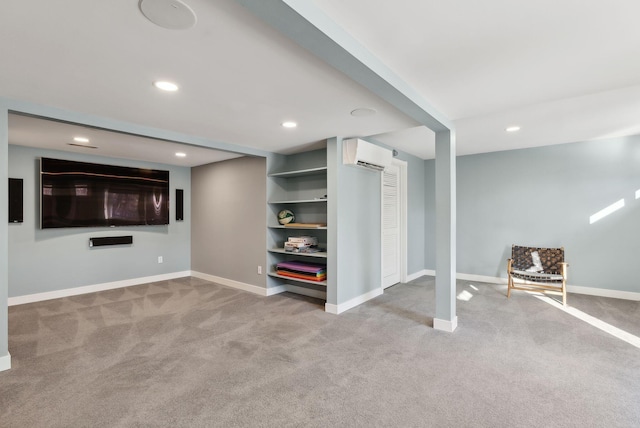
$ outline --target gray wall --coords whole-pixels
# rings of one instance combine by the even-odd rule
[[[116,228],[68,228],[43,230],[39,228],[38,182],[38,157],[48,157],[117,165],[170,170],[171,201],[177,188],[185,189],[185,202],[188,208],[190,190],[190,177],[189,168],[84,155],[9,145],[9,177],[24,179],[24,224],[9,224],[9,296],[12,297],[176,272],[190,270],[190,220],[187,208],[184,222],[175,222],[175,205],[170,205],[170,224],[166,226],[135,226]],[[133,235],[134,243],[130,246],[88,248],[89,237],[124,235]],[[157,256],[163,256],[165,263],[157,264]]]
[[[266,193],[266,159],[261,157],[245,157],[192,168],[192,232],[191,236],[192,270],[266,288],[266,244],[265,221]],[[263,274],[258,276],[257,265],[263,266]]]
[[[426,206],[426,187],[434,188],[434,184],[433,177],[430,181],[426,175],[426,166],[423,160],[414,156],[399,151],[397,158],[407,162],[407,273],[410,275],[418,272],[424,269],[426,253],[425,237],[426,235],[426,224],[425,220]]]
[[[594,141],[458,157],[458,207],[457,272],[461,273],[505,277],[506,263],[512,244],[551,247],[564,246],[569,267],[569,284],[580,286],[640,292],[637,266],[632,258],[640,254],[640,199],[635,199],[635,193],[640,187],[640,136]],[[624,208],[593,224],[589,224],[589,216],[623,198],[625,202]],[[427,240],[432,226],[431,217],[427,214]],[[433,162],[427,161],[427,175],[431,174]],[[427,267],[433,266],[428,252]],[[432,198],[427,192],[428,207]]]
[[[328,237],[329,263],[328,286],[327,302],[331,304],[340,304],[381,287],[381,180],[380,173],[366,170],[362,168],[342,164],[342,138],[328,140],[328,223],[329,233]],[[330,276],[333,270],[335,277]]]

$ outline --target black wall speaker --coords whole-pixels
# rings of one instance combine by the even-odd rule
[[[184,219],[184,193],[183,189],[176,189],[176,221],[183,221]]]
[[[132,244],[134,238],[130,235],[128,236],[101,237],[89,238],[89,246],[92,247],[102,246],[117,245],[123,245]]]
[[[9,223],[23,223],[23,179],[9,178],[8,186],[9,186],[8,190],[9,198],[8,202],[9,212],[8,216],[9,218]]]

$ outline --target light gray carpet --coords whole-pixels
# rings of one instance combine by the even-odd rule
[[[338,316],[324,313],[322,302],[290,294],[264,298],[193,278],[187,278],[13,307],[9,312],[10,342],[13,370],[0,373],[0,427],[333,427],[640,427],[640,350],[601,331],[525,293],[517,292],[507,301],[504,286],[459,282],[457,289],[471,294],[469,301],[458,301],[459,328],[452,334],[432,330],[434,278],[426,278],[387,289],[384,295]],[[570,295],[568,303],[633,334],[640,335],[640,302]]]

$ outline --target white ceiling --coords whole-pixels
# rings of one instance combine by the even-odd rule
[[[379,141],[424,158],[433,158],[433,134],[250,14],[233,0],[185,0],[198,16],[197,26],[187,30],[168,30],[152,24],[139,12],[137,0],[102,2],[68,0],[61,2],[3,0],[0,22],[0,96],[23,100],[268,151],[288,153],[303,149],[331,136],[375,136]],[[636,24],[640,3],[635,0],[566,0],[562,1],[460,0],[454,2],[402,0],[372,3],[366,0],[316,0],[315,4],[455,123],[459,155],[634,134],[640,132],[640,26]],[[161,93],[151,86],[152,80],[172,79],[182,87],[177,93]],[[378,115],[355,118],[348,113],[358,107],[376,108]],[[287,119],[299,122],[298,129],[284,129],[279,124]],[[522,131],[506,135],[504,127],[520,124]],[[10,140],[18,134],[10,126]]]

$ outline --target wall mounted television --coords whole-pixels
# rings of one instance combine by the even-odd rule
[[[169,171],[106,165],[48,158],[40,158],[40,194],[41,228],[94,227],[104,227],[146,225],[169,225]]]

